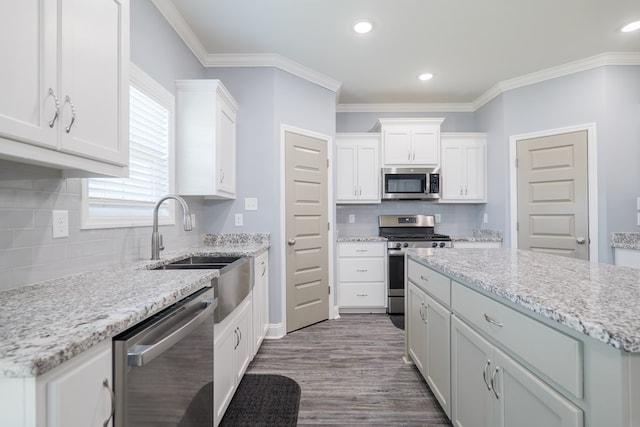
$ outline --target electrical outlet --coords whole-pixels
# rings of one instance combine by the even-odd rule
[[[245,210],[249,211],[253,211],[258,210],[258,199],[256,198],[245,198]]]
[[[484,213],[483,218],[483,223],[486,224],[488,223],[488,214],[486,213]]]
[[[196,228],[196,214],[191,214],[191,218],[192,228]]]
[[[243,226],[243,215],[242,213],[239,213],[235,214],[235,226]]]
[[[637,210],[640,211],[640,197],[637,197]]]
[[[640,213],[637,213],[637,225],[640,226]]]
[[[355,223],[355,215],[353,214],[349,214],[348,221],[350,223]]]
[[[59,238],[68,237],[69,233],[69,229],[68,210],[52,210],[52,238]]]
[[[435,214],[435,221],[436,223],[440,223],[441,221],[441,214]]]

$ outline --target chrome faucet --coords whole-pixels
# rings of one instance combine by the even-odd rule
[[[153,211],[153,229],[151,247],[151,260],[159,260],[160,251],[164,249],[162,241],[162,236],[158,230],[158,214],[159,206],[165,201],[169,199],[175,199],[182,205],[183,215],[184,231],[192,231],[192,226],[190,210],[185,200],[177,195],[168,194],[170,195],[163,196],[156,204]]]

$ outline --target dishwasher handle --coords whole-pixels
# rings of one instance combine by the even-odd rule
[[[202,301],[202,310],[196,314],[186,323],[178,329],[166,335],[159,338],[155,343],[147,345],[138,344],[131,347],[127,350],[127,359],[129,367],[141,367],[147,364],[187,336],[201,324],[210,316],[217,305],[217,299],[213,301]]]

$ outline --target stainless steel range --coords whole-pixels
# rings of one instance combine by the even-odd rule
[[[450,236],[435,233],[435,217],[431,215],[380,215],[379,220],[379,236],[387,238],[388,258],[388,298],[387,313],[392,314],[404,314],[404,301],[405,293],[404,289],[405,273],[404,255],[407,248],[448,248],[452,246]]]

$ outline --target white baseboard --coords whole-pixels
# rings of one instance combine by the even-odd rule
[[[277,324],[269,324],[267,332],[265,336],[265,339],[279,339],[283,338],[286,334],[286,328],[284,324],[283,323],[279,323]]]

